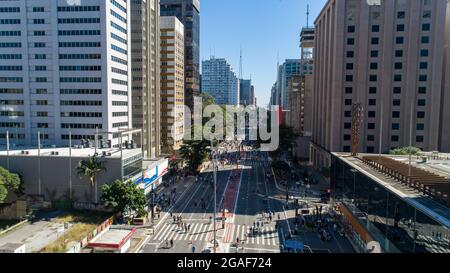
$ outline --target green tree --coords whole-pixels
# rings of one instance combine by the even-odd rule
[[[409,152],[409,147],[403,147],[401,148],[393,149],[389,151],[389,154],[394,155],[409,155],[410,151]],[[420,148],[414,147],[412,147],[411,150],[411,154],[414,155],[418,155],[422,152]]]
[[[205,140],[198,141],[192,140],[194,141],[184,141],[180,149],[180,153],[190,172],[195,174],[202,163],[207,159],[209,151],[207,148],[210,143]]]
[[[130,181],[123,182],[117,179],[114,183],[110,184],[106,184],[102,186],[102,190],[101,201],[104,206],[111,209],[116,213],[122,213],[129,209],[129,210],[138,212],[138,216],[145,216],[145,206],[147,202],[146,197],[143,190],[139,188]]]
[[[97,183],[97,178],[100,172],[105,171],[106,171],[106,169],[104,165],[105,163],[102,159],[95,155],[88,158],[90,159],[87,160],[83,160],[79,161],[77,168],[77,171],[79,175],[83,175],[89,178],[90,184],[90,194],[91,202],[96,203],[97,201],[97,195],[95,190],[95,197],[94,199],[93,192],[94,194],[94,189],[96,189]]]
[[[11,173],[7,170],[2,167],[0,167],[0,203],[4,202],[9,192],[13,192],[18,196],[24,195],[23,194],[23,182],[21,178],[18,174]]]
[[[292,127],[289,127],[283,124],[279,126],[279,146],[277,150],[270,152],[270,155],[275,158],[278,158],[282,153],[287,152],[292,148],[296,146],[296,142],[295,141],[299,135],[299,134],[295,133]]]

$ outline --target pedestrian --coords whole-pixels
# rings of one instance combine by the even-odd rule
[[[173,245],[173,239],[171,239],[170,242],[170,246],[172,249]]]
[[[196,249],[194,245],[192,247],[192,253],[195,253],[195,249]]]

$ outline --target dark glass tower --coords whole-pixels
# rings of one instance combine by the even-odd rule
[[[160,0],[160,12],[161,16],[175,16],[182,22],[185,27],[185,105],[187,105],[193,110],[193,106],[194,96],[199,96],[200,92],[199,68],[200,66],[200,0]]]

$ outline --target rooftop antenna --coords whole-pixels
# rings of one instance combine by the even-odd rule
[[[240,57],[239,72],[239,77],[242,81],[243,78],[243,74],[242,61],[242,44],[240,47]]]
[[[309,28],[309,13],[310,15],[309,8],[309,3],[307,6],[307,22],[306,27]]]

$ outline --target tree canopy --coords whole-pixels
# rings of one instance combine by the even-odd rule
[[[401,148],[393,149],[389,151],[389,154],[394,155],[409,155],[409,147],[403,147]],[[422,152],[420,148],[414,147],[412,147],[411,150],[411,154],[414,155],[418,155]]]
[[[106,184],[102,186],[102,190],[101,201],[104,206],[111,209],[115,212],[124,212],[128,209],[134,211],[140,212],[144,210],[147,201],[143,190],[139,188],[130,181],[124,182],[117,180],[111,184]]]
[[[22,180],[18,174],[15,174],[10,172],[2,167],[0,167],[0,203],[4,202],[9,192],[12,192],[19,196],[23,195],[23,184]]]

